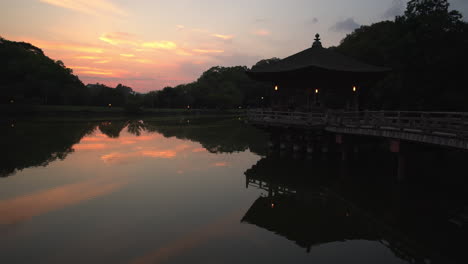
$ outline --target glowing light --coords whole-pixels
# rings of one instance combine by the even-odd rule
[[[353,92],[356,92],[357,91],[357,87],[355,86],[353,86],[352,90],[353,88]]]
[[[315,93],[318,94],[319,93],[319,89],[315,89]]]
[[[264,97],[261,97],[262,100],[264,100]]]
[[[112,103],[111,105],[109,102],[108,107],[112,107]]]
[[[187,107],[187,109],[190,109],[191,108],[189,104]]]
[[[273,202],[271,205],[271,208],[274,208],[275,206],[275,204]]]
[[[276,85],[274,88],[275,91],[278,91],[279,89],[280,88]]]

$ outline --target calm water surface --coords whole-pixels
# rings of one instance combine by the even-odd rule
[[[0,263],[452,263],[463,263],[466,250],[466,227],[468,211],[463,195],[456,196],[467,189],[445,191],[437,181],[420,187],[421,183],[403,185],[394,182],[394,166],[388,154],[376,155],[374,151],[359,153],[352,162],[343,162],[332,153],[310,155],[276,151],[266,147],[270,136],[235,119],[188,119],[180,118],[100,122],[72,121],[10,121],[1,123],[0,200]]]

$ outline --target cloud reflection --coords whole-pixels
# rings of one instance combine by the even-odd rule
[[[227,214],[223,217],[212,223],[205,226],[174,241],[169,243],[165,246],[159,248],[142,256],[137,258],[130,262],[132,264],[147,264],[162,263],[166,261],[171,257],[179,255],[182,251],[187,251],[209,241],[220,237],[238,232],[237,228],[239,219],[243,216],[243,210],[238,210]]]
[[[106,179],[95,179],[73,184],[70,184],[32,194],[17,197],[7,200],[0,201],[0,225],[9,225],[28,220],[35,216],[41,215],[52,211],[57,210],[89,200],[115,192],[125,186],[128,182],[121,179],[113,182],[108,178]]]

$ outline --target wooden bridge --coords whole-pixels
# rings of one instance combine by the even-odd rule
[[[272,127],[295,128],[313,130],[318,129],[322,129],[326,131],[341,134],[349,134],[370,136],[417,142],[455,148],[468,150],[468,113],[444,112],[413,112],[391,111],[331,112],[322,113],[286,112],[257,110],[252,110],[248,112],[248,119],[251,124],[267,127]]]

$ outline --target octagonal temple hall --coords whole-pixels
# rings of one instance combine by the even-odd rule
[[[269,98],[269,105],[273,110],[308,111],[322,111],[326,109],[334,109],[357,110],[364,94],[369,92],[369,87],[377,81],[383,78],[391,69],[370,65],[323,47],[321,43],[319,34],[317,34],[312,47],[274,63],[259,65],[246,73],[253,79],[271,83],[271,89],[264,95]]]

